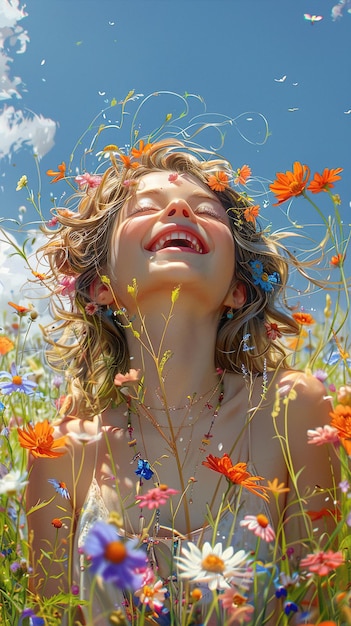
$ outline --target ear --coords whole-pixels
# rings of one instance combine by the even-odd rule
[[[246,286],[243,282],[239,281],[234,287],[230,289],[224,301],[224,305],[234,309],[239,309],[246,303],[247,297],[247,293]]]
[[[89,295],[92,301],[100,305],[110,306],[114,300],[110,289],[108,285],[101,283],[101,282],[98,276],[90,286],[89,291]]]

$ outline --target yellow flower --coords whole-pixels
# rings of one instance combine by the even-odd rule
[[[284,483],[279,483],[279,482],[278,478],[274,478],[273,481],[267,481],[267,489],[271,491],[274,495],[277,495],[291,491],[289,490],[291,489],[287,487],[286,488]]]
[[[16,191],[18,191],[27,186],[28,184],[28,180],[26,175],[23,175],[19,180],[16,187]]]

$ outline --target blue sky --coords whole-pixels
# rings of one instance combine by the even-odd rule
[[[30,188],[37,194],[38,182],[33,151],[37,151],[42,179],[41,198],[43,214],[49,218],[51,205],[50,194],[61,195],[65,188],[50,184],[44,171],[68,160],[76,142],[97,115],[97,122],[119,121],[119,106],[114,107],[102,117],[100,113],[114,98],[120,102],[132,88],[138,94],[167,91],[196,94],[203,98],[209,112],[223,114],[238,121],[228,129],[222,153],[237,167],[249,163],[257,180],[273,181],[276,172],[290,169],[295,159],[308,164],[313,172],[336,167],[344,167],[343,178],[336,190],[342,197],[342,215],[348,224],[351,205],[350,173],[351,105],[351,0],[226,0],[29,0],[26,6],[19,0],[0,0],[0,67],[2,78],[0,89],[0,213],[5,218],[17,218],[25,205],[24,221],[37,219],[26,199],[26,192],[15,192],[17,180],[24,174],[28,175]],[[162,96],[152,99],[141,120],[140,132],[146,134],[163,121],[166,113],[181,111],[178,99]],[[303,200],[298,199],[290,210],[294,220],[314,224],[316,216]],[[276,228],[288,225],[279,209],[272,207],[273,197],[265,197],[267,206],[261,212]],[[119,145],[128,140],[129,114],[126,118],[125,131],[109,138]],[[304,19],[304,13],[320,15],[324,18],[313,24]],[[259,145],[264,134],[263,117],[268,121],[269,137],[263,145]],[[190,98],[194,115],[200,112],[200,101]],[[131,112],[139,106],[137,101],[131,105]],[[84,148],[78,145],[77,157]],[[81,166],[77,158],[73,166]]]

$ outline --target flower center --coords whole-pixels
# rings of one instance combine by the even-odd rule
[[[154,591],[150,586],[146,585],[145,585],[143,589],[143,593],[145,597],[152,598],[154,595]]]
[[[246,597],[245,597],[238,593],[235,593],[233,597],[233,603],[234,607],[236,607],[244,605],[246,602]]]
[[[262,528],[266,528],[268,526],[269,522],[268,518],[263,514],[259,514],[256,518],[257,522]]]
[[[268,282],[268,274],[265,272],[263,272],[261,276],[261,280],[264,282]]]
[[[22,377],[18,375],[16,375],[12,377],[12,383],[15,385],[20,386],[22,383]]]
[[[292,181],[289,186],[290,190],[292,193],[296,193],[301,191],[301,186],[299,182],[295,181]]]
[[[112,541],[106,546],[105,553],[105,558],[113,563],[117,564],[123,562],[127,555],[127,550],[123,542],[119,541]]]
[[[206,570],[207,571],[215,573],[223,573],[225,566],[223,560],[217,556],[213,554],[210,554],[204,558],[202,562],[202,568]]]

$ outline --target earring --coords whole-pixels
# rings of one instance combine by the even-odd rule
[[[229,308],[226,314],[227,319],[230,320],[234,318],[233,308]]]

